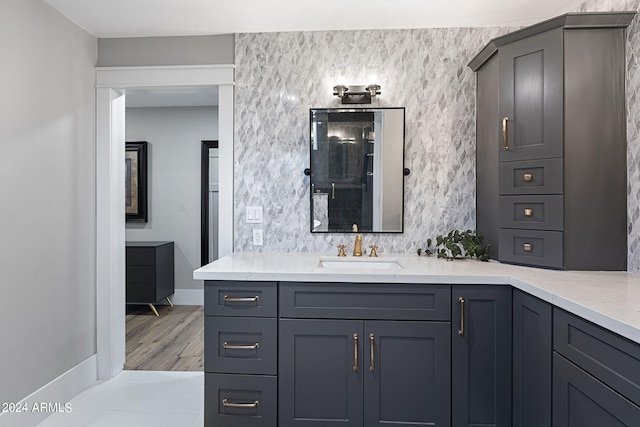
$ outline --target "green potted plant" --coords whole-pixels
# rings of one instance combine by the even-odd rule
[[[448,260],[461,259],[468,257],[475,257],[481,261],[489,261],[489,244],[484,245],[482,235],[476,231],[469,230],[463,231],[455,230],[451,230],[448,234],[436,236],[435,247],[432,247],[432,239],[427,239],[427,244],[424,250],[421,248],[417,250],[418,255],[424,254],[428,256],[436,253],[438,258],[443,258]]]

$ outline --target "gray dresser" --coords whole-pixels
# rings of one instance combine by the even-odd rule
[[[592,270],[626,270],[627,247],[626,202],[625,29],[636,12],[611,13],[567,14],[495,39],[468,64],[477,74],[477,228],[491,245],[491,257],[504,262],[561,269]]]

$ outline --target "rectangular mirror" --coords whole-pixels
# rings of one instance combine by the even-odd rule
[[[402,233],[403,229],[405,108],[366,108],[362,109],[310,109],[310,138],[311,232],[352,232],[354,223],[360,232]]]

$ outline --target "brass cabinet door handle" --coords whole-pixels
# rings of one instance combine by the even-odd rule
[[[370,365],[370,372],[374,372],[375,370],[375,337],[373,333],[370,333],[369,337],[370,339],[370,360],[371,358]]]
[[[465,301],[463,297],[459,297],[458,300],[460,304],[461,315],[460,322],[460,328],[458,332],[459,337],[464,335],[465,309]]]
[[[256,343],[252,345],[231,345],[227,342],[223,342],[223,348],[225,349],[240,350],[255,350],[259,348],[259,343]]]
[[[507,117],[503,117],[502,122],[503,143],[503,147],[502,147],[505,151],[509,150],[508,139],[508,124],[509,118]]]
[[[241,408],[254,408],[258,406],[259,405],[259,401],[257,400],[252,403],[235,403],[229,402],[227,398],[223,399],[222,403],[224,407]]]
[[[357,333],[353,333],[354,349],[354,361],[353,370],[354,372],[358,372],[358,367],[359,363],[358,358],[358,340],[359,338]]]
[[[336,183],[332,182],[332,199],[335,200],[335,184]]]
[[[223,301],[228,302],[258,302],[259,300],[259,296],[249,297],[245,298],[229,297],[228,295],[224,295],[223,300]]]

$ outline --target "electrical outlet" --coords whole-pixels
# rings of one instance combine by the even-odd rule
[[[263,229],[253,229],[253,234],[252,232],[253,238],[253,245],[256,246],[262,246],[263,244]]]

